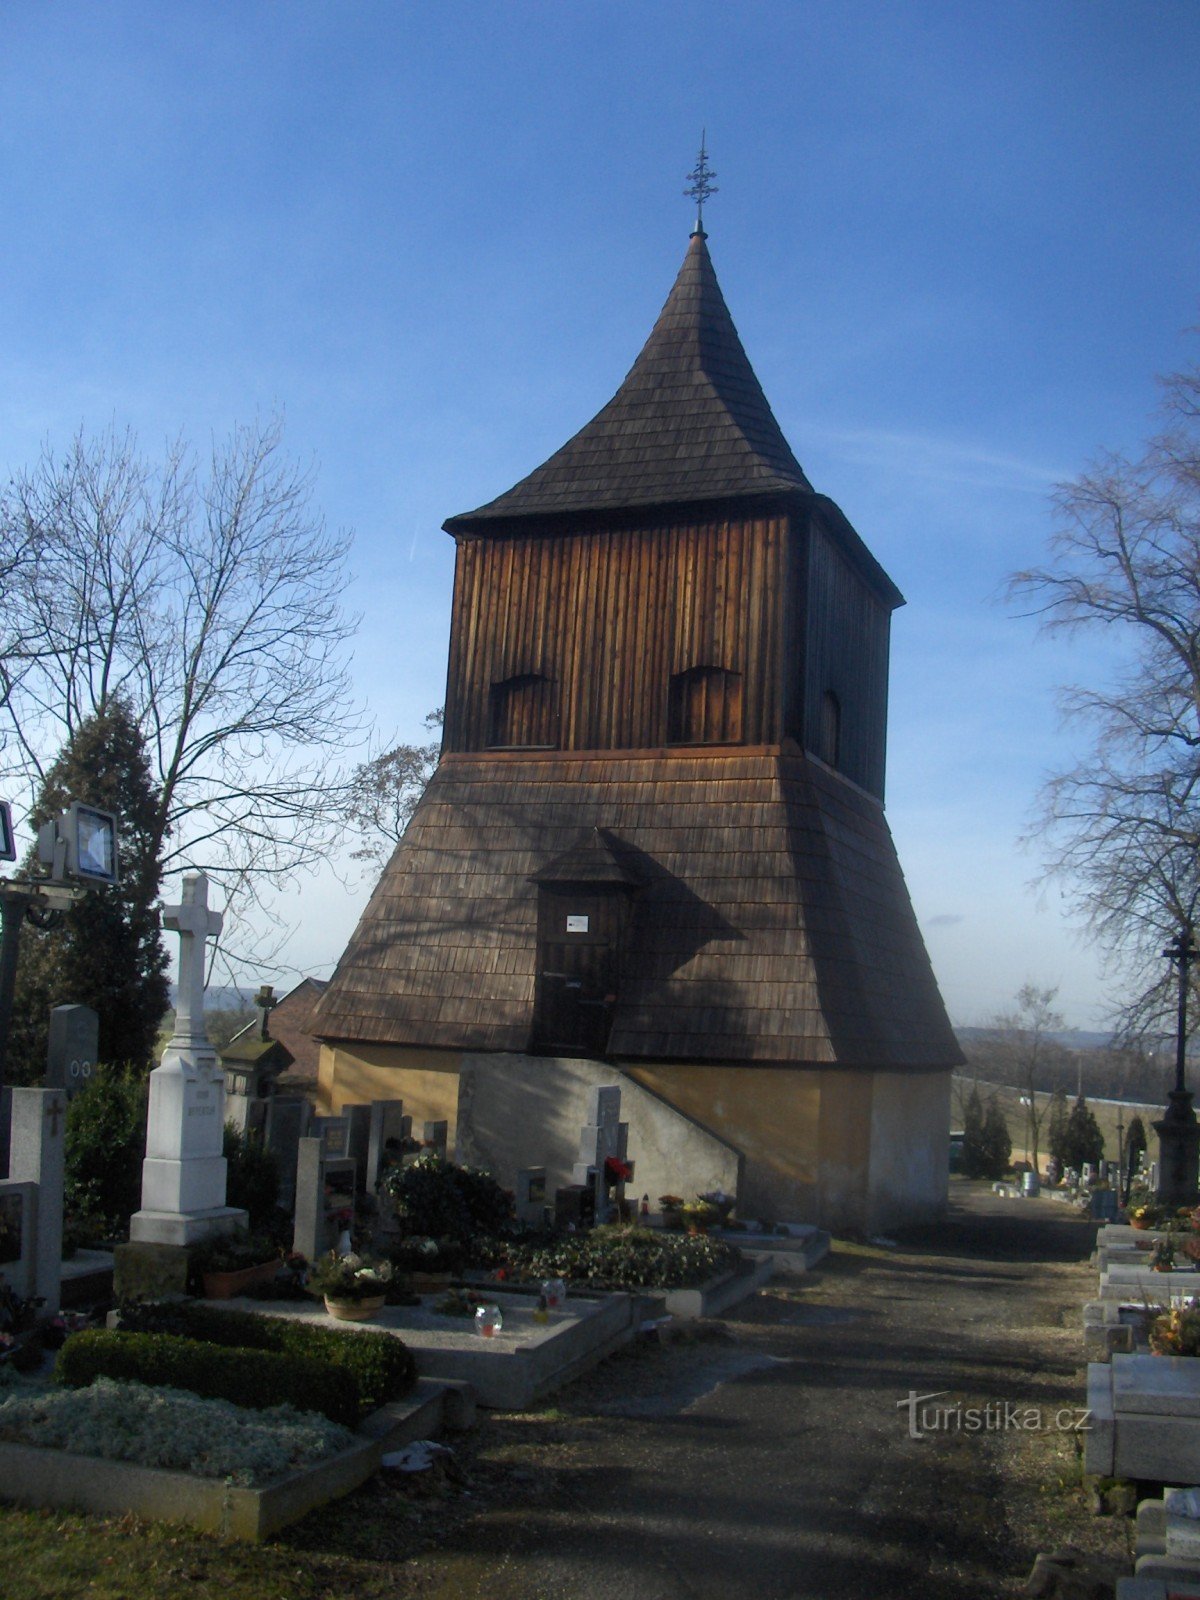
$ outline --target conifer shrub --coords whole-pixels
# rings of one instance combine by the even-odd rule
[[[391,1168],[382,1183],[394,1205],[395,1215],[406,1235],[452,1240],[468,1250],[477,1237],[501,1234],[512,1221],[512,1198],[487,1171],[460,1166],[432,1152],[421,1155],[406,1166]]]
[[[65,1342],[55,1364],[55,1381],[66,1388],[82,1388],[101,1378],[183,1389],[206,1398],[224,1400],[256,1411],[286,1404],[298,1410],[315,1411],[344,1426],[353,1427],[360,1414],[360,1391],[351,1372],[313,1356],[254,1349],[227,1347],[170,1334],[94,1329],[75,1334]]]

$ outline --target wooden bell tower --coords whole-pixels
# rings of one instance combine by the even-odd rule
[[[371,901],[318,1011],[329,1103],[375,1091],[432,1096],[430,1072],[471,1076],[470,1117],[501,1081],[524,1086],[532,1105],[552,1096],[557,1062],[590,1063],[657,1098],[734,1150],[748,1205],[873,1217],[881,1206],[926,1216],[944,1197],[949,1073],[959,1059],[883,818],[890,616],[903,598],[835,503],[814,491],[778,426],[736,333],[698,223],[658,322],[614,398],[542,466],[495,500],[445,523],[457,546],[442,763]]]

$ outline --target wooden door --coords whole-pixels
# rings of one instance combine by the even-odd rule
[[[618,892],[599,890],[594,885],[576,891],[556,885],[539,890],[538,970],[532,1047],[542,1052],[601,1057],[605,1052],[615,1006],[619,966],[619,941],[623,896]]]

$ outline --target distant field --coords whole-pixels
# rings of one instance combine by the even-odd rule
[[[1105,1139],[1105,1158],[1115,1160],[1118,1154],[1118,1113],[1125,1130],[1135,1115],[1140,1115],[1146,1130],[1152,1159],[1158,1142],[1150,1124],[1163,1115],[1163,1104],[1149,1105],[1130,1102],[1119,1105],[1089,1098],[1088,1103]],[[1013,1160],[1030,1159],[1026,1144],[1028,1130],[1026,1109],[1020,1104],[1021,1091],[1010,1087],[991,1084],[979,1079],[978,1085],[981,1098],[985,1101],[994,1093],[1004,1113],[1013,1146]],[[961,1127],[960,1089],[967,1094],[972,1080],[955,1076],[952,1116],[955,1128]],[[1039,1138],[1039,1164],[1044,1166],[1047,1154],[1046,1139],[1048,1116],[1042,1123]],[[1049,1096],[1038,1094],[1038,1107],[1047,1104]],[[1068,1104],[1073,1103],[1073,1097],[1068,1095]]]

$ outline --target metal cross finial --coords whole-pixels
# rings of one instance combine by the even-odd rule
[[[708,166],[706,148],[706,130],[702,130],[702,141],[696,165],[688,175],[689,187],[683,191],[684,196],[696,200],[697,216],[693,235],[705,236],[703,226],[703,206],[707,199],[718,191],[717,186],[711,181],[716,175]]]

